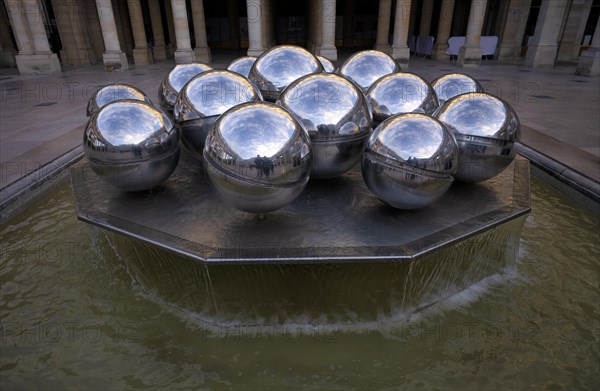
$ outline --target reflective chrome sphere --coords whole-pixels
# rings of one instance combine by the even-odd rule
[[[260,90],[266,100],[274,102],[278,99],[281,92],[292,82],[305,75],[313,73],[322,72],[323,68],[319,60],[314,55],[303,48],[297,46],[285,45],[276,46],[263,53],[255,62],[250,72],[249,78]]]
[[[220,115],[231,108],[242,103],[262,100],[262,96],[256,87],[246,78],[236,73],[225,70],[212,70],[197,75],[185,85],[179,94],[174,110],[174,119],[176,124],[180,129],[180,136],[182,143],[196,158],[203,160],[203,151],[206,138],[210,128]]]
[[[236,106],[224,113],[215,123],[209,133],[204,151],[209,177],[223,200],[227,203],[240,210],[253,213],[266,213],[283,207],[293,201],[303,190],[309,179],[312,156],[310,138],[297,119],[284,109],[273,104],[262,102],[251,102]]]
[[[92,168],[100,178],[123,190],[130,191],[148,190],[160,185],[169,177],[176,167],[179,159],[179,149],[177,132],[169,118],[161,111],[148,103],[132,100],[124,100],[108,104],[92,117],[88,123],[84,133],[83,150]]]
[[[431,85],[437,96],[440,106],[446,101],[461,94],[471,92],[483,92],[483,89],[480,83],[473,78],[467,75],[458,73],[454,73],[441,76],[434,80]]]
[[[335,68],[333,64],[328,58],[321,56],[317,56],[318,59],[323,67],[324,71],[325,72],[329,73],[333,73],[335,69]]]
[[[101,88],[89,99],[87,107],[87,115],[88,117],[93,115],[106,105],[112,102],[129,99],[143,101],[152,104],[149,98],[139,89],[131,85],[123,83],[114,83]]]
[[[257,57],[251,56],[245,56],[237,59],[233,61],[228,65],[227,70],[237,73],[245,77],[249,77],[250,70],[255,61],[256,61]]]
[[[520,122],[514,110],[505,102],[499,98],[485,93],[468,93],[452,98],[439,108],[435,115],[438,119],[447,125],[449,129],[453,131],[460,149],[459,166],[455,178],[468,182],[480,182],[492,178],[504,170],[513,160],[516,154],[514,143],[520,140]]]
[[[210,66],[202,63],[192,63],[188,64],[180,64],[175,66],[166,76],[159,88],[159,101],[162,108],[166,111],[170,113],[173,111],[177,98],[178,94],[185,84],[195,76],[203,72],[214,69]]]
[[[281,95],[277,104],[285,108],[300,119],[311,138],[314,153],[311,176],[318,178],[329,178],[339,176],[351,169],[360,159],[366,142],[370,134],[372,123],[370,109],[363,94],[355,84],[340,76],[330,73],[319,73],[305,76],[292,83]]]
[[[342,64],[337,73],[342,75],[355,82],[365,93],[373,83],[382,76],[401,71],[400,67],[392,57],[385,53],[375,50],[366,50],[355,53],[351,56]]]
[[[374,121],[380,122],[393,115],[405,113],[419,113],[432,114],[438,106],[437,98],[431,86],[422,78],[414,74],[401,72],[387,75],[380,78],[368,89],[367,96],[372,106]]]
[[[445,193],[453,181],[452,175],[457,168],[458,154],[458,147],[450,131],[439,121],[432,117],[422,114],[402,114],[389,118],[376,128],[369,140],[363,157],[362,166],[363,177],[368,188],[380,199],[393,207],[401,209],[416,209],[433,203]]]

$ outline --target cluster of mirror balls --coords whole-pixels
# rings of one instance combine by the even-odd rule
[[[454,180],[480,182],[494,177],[507,167],[515,157],[515,143],[520,139],[520,124],[514,110],[500,98],[484,93],[480,84],[469,76],[457,73],[444,75],[429,83],[418,75],[402,71],[393,57],[380,51],[368,50],[355,53],[336,70],[330,61],[297,46],[284,45],[271,48],[259,57],[242,57],[232,62],[225,71],[199,63],[178,65],[166,76],[159,89],[159,105],[155,107],[142,91],[128,84],[113,84],[102,88],[90,99],[87,111],[90,118],[84,134],[84,152],[93,169],[101,178],[126,191],[148,190],[160,185],[173,173],[179,160],[180,144],[201,162],[221,199],[239,210],[255,213],[271,212],[289,204],[302,192],[310,177],[326,179],[341,176],[361,161],[363,178],[368,188],[383,202],[400,209],[421,208],[434,202],[446,192]]]

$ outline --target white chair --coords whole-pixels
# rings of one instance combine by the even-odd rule
[[[482,49],[482,56],[495,56],[497,46],[498,42],[498,37],[496,36],[481,36],[480,41],[480,45]]]
[[[446,52],[449,55],[452,57],[450,58],[458,56],[459,49],[463,46],[464,46],[465,40],[465,36],[453,36],[448,39],[448,48]]]

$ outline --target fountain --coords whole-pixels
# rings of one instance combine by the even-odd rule
[[[272,189],[296,162],[279,156],[280,152],[295,145],[291,142],[273,149],[274,174],[260,176],[252,163],[260,144],[260,117],[252,119],[257,139],[235,148],[254,148],[252,158],[239,154],[230,141],[245,135],[243,122],[236,128],[224,127],[228,141],[216,146],[208,137],[204,156],[209,151],[219,158],[223,167],[213,173],[184,150],[179,164],[168,180],[151,190],[128,192],[117,189],[109,183],[130,182],[147,172],[126,171],[129,178],[101,178],[85,158],[72,168],[71,176],[78,219],[120,234],[111,236],[115,248],[138,260],[128,270],[149,289],[161,292],[161,297],[211,315],[219,314],[224,322],[231,316],[239,321],[270,318],[277,314],[326,314],[342,321],[356,317],[368,319],[381,314],[381,305],[409,312],[418,311],[510,266],[516,257],[520,232],[529,210],[529,161],[517,155],[503,170],[498,168],[491,153],[487,162],[476,165],[479,171],[489,173],[481,183],[451,182],[456,163],[439,160],[437,152],[418,148],[418,129],[398,133],[391,126],[385,138],[397,148],[393,151],[372,137],[368,145],[384,160],[392,157],[398,166],[388,169],[397,173],[392,176],[377,173],[377,181],[412,182],[411,171],[400,171],[399,166],[425,172],[436,166],[449,179],[444,191],[429,199],[421,199],[428,190],[424,185],[417,194],[409,187],[394,197],[402,200],[389,203],[402,209],[408,203],[413,210],[399,210],[386,204],[370,191],[357,165],[341,176],[325,180],[310,180],[305,188],[276,208],[267,208],[259,215],[243,212],[263,210],[249,207],[256,192]],[[381,124],[393,123],[396,118],[418,118],[442,129],[447,125],[423,114],[400,114]],[[486,129],[491,135],[504,133],[507,122],[499,121]],[[448,126],[446,143],[431,143],[456,147],[454,127]],[[227,183],[244,177],[252,187],[231,188]],[[241,106],[236,106],[223,113],[217,123],[234,117]],[[295,99],[312,99],[314,94],[292,94]],[[495,116],[513,115],[512,109],[494,112]],[[215,176],[225,179],[215,191]],[[280,122],[274,122],[268,129],[275,129]],[[187,84],[192,89],[194,82],[201,74]],[[278,109],[287,116],[286,106]],[[403,156],[410,149],[412,157]],[[307,143],[307,151],[314,147]]]

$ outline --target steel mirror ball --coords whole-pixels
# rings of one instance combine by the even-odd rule
[[[389,55],[380,51],[374,50],[364,50],[356,53],[349,57],[338,69],[337,73],[348,78],[357,84],[365,93],[376,80],[383,76],[400,71],[400,67],[394,59]]]
[[[386,75],[378,79],[368,90],[367,96],[372,106],[374,120],[378,123],[393,115],[412,112],[417,113],[432,114],[438,107],[438,100],[432,87],[424,79],[417,75],[410,73],[399,72]]]
[[[288,110],[300,120],[310,135],[314,154],[311,172],[311,176],[317,178],[329,178],[341,175],[349,170],[360,161],[365,144],[370,134],[372,126],[371,112],[364,95],[356,85],[343,77],[330,73],[319,73],[305,76],[292,83],[281,95],[277,104]]]
[[[83,150],[94,172],[102,179],[123,190],[132,191],[149,190],[163,183],[172,173],[177,165],[180,153],[177,133],[170,119],[160,110],[145,102],[133,100],[124,100],[108,104],[92,117],[88,123],[84,133]]]
[[[297,46],[287,45],[282,45],[273,47],[262,54],[253,65],[250,72],[249,78],[260,90],[265,100],[274,102],[278,99],[281,92],[294,81],[303,76],[309,74],[323,72],[323,67],[317,57],[303,48]]]
[[[494,177],[504,170],[513,160],[517,154],[513,144],[520,140],[520,122],[514,110],[505,102],[499,98],[485,93],[466,93],[453,98],[440,107],[435,116],[453,131],[460,149],[459,166],[454,178],[467,182],[480,182]]]
[[[321,56],[317,56],[317,57],[321,64],[324,70],[322,71],[329,73],[333,73],[335,69],[334,65],[333,64],[328,58]]]
[[[188,64],[180,64],[175,66],[165,77],[159,87],[159,101],[162,108],[169,113],[172,113],[179,93],[185,84],[195,76],[203,72],[214,69],[210,66],[202,63],[192,63]]]
[[[370,138],[363,156],[362,167],[363,178],[367,186],[379,199],[398,209],[415,209],[429,205],[441,197],[448,189],[454,180],[452,174],[457,170],[458,147],[453,136],[443,123],[428,115],[410,113],[390,117],[376,128]]]
[[[106,105],[112,102],[129,99],[143,101],[147,103],[152,104],[149,98],[139,89],[131,85],[123,83],[114,83],[101,88],[89,99],[86,112],[88,117],[93,115]]]
[[[432,82],[431,85],[434,90],[439,102],[440,106],[446,101],[454,97],[464,93],[475,92],[483,92],[483,88],[479,82],[473,78],[465,74],[455,73],[451,73],[439,77]]]
[[[294,200],[302,191],[309,180],[312,155],[310,139],[297,118],[284,109],[271,103],[261,102],[249,102],[234,107],[223,114],[214,124],[209,133],[204,151],[204,156],[207,162],[207,172],[219,195],[224,202],[242,211],[253,213],[266,213],[282,208]]]
[[[245,77],[249,77],[250,70],[255,61],[256,61],[257,57],[253,56],[245,56],[237,59],[233,61],[228,65],[227,70],[237,73]]]
[[[199,160],[203,160],[203,151],[206,138],[210,128],[220,115],[231,108],[242,103],[254,101],[262,101],[262,96],[260,92],[248,79],[236,73],[225,70],[212,70],[200,74],[191,79],[183,88],[179,94],[174,110],[174,120],[180,131],[180,138],[183,145]]]

